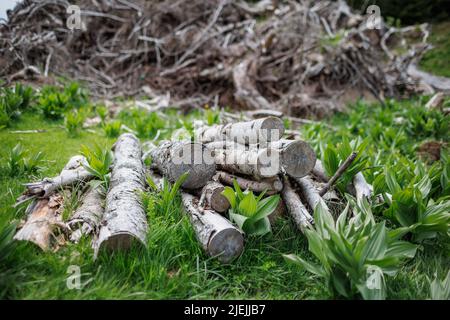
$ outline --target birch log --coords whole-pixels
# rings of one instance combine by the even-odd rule
[[[242,253],[244,241],[243,234],[224,217],[212,210],[205,210],[198,207],[198,199],[190,194],[183,192],[182,195],[182,201],[185,209],[188,215],[195,232],[197,238],[205,251],[211,256],[216,257],[223,263],[228,263],[237,257]]]
[[[225,187],[220,183],[216,181],[209,181],[203,188],[200,193],[200,205],[206,204],[211,209],[220,213],[224,213],[230,208],[230,204],[226,197],[222,193]]]
[[[218,171],[214,178],[227,185],[232,186],[235,180],[239,186],[243,190],[250,190],[256,193],[261,193],[265,190],[267,195],[272,195],[278,193],[282,190],[283,186],[281,179],[277,176],[271,178],[263,179],[259,181],[252,180],[242,177],[226,172],[222,171]]]
[[[63,198],[60,194],[53,194],[48,198],[40,199],[36,199],[31,203],[27,209],[27,220],[21,229],[16,234],[14,237],[15,240],[28,241],[35,244],[44,251],[50,250],[55,239],[55,230],[59,227],[64,227],[59,211],[60,207],[62,206]]]
[[[78,183],[84,182],[93,178],[92,174],[87,171],[84,166],[88,164],[84,156],[76,155],[71,158],[58,176],[51,178],[45,178],[41,181],[38,182],[25,184],[26,190],[24,194],[17,199],[17,204],[22,203],[30,198],[39,197],[43,198],[47,197],[57,190],[61,189],[62,187],[74,185]]]
[[[308,211],[301,201],[299,197],[291,186],[289,180],[285,176],[284,182],[284,186],[283,190],[281,194],[284,202],[287,208],[287,211],[294,221],[298,228],[302,231],[313,224],[313,218]]]
[[[212,177],[215,173],[215,165],[211,150],[202,144],[188,141],[163,141],[160,145],[149,152],[152,159],[152,168],[156,169],[170,181],[174,182],[185,173],[189,171],[189,175],[181,187],[187,189],[197,189],[203,187]]]
[[[145,175],[143,163],[141,158],[142,152],[139,140],[132,134],[127,133],[121,135],[113,147],[115,158],[109,190],[106,197],[106,204],[104,216],[97,241],[94,244],[94,258],[96,258],[99,251],[103,249],[111,250],[122,249],[129,249],[134,241],[146,245],[146,236],[147,228],[146,215],[142,205],[140,192],[144,192],[145,180]]]
[[[97,234],[100,227],[100,223],[103,217],[104,209],[104,199],[105,201],[104,193],[100,186],[94,188],[90,187],[85,193],[81,201],[81,205],[76,210],[70,218],[67,224],[72,233],[69,239],[77,244],[83,235]]]
[[[229,141],[220,141],[209,143],[206,145],[214,150],[215,160],[218,165],[226,171],[248,175],[259,180],[266,177],[273,177],[279,174],[287,174],[293,177],[302,177],[309,173],[314,167],[316,161],[316,157],[315,153],[308,143],[300,140],[283,140],[271,142],[267,144],[254,144],[246,146],[241,144]]]
[[[279,140],[284,133],[284,125],[282,120],[276,117],[268,117],[250,121],[231,123],[225,125],[203,126],[196,128],[195,133],[196,142],[207,143],[227,140],[244,144],[254,144],[263,142],[267,142]]]
[[[326,206],[322,198],[319,194],[319,191],[318,191],[310,177],[307,176],[305,177],[295,179],[295,180],[298,184],[301,190],[303,197],[308,204],[310,208],[314,211],[318,203],[322,202],[325,207],[327,207]]]

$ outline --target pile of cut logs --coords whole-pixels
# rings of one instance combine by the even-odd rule
[[[281,194],[282,201],[270,218],[272,224],[276,217],[286,212],[301,231],[313,224],[312,212],[319,202],[326,206],[323,200],[332,197],[334,192],[330,188],[334,177],[328,178],[311,147],[305,141],[282,139],[285,133],[283,121],[279,117],[271,116],[252,120],[211,126],[196,124],[194,141],[161,141],[158,146],[153,145],[144,152],[140,142],[133,134],[127,133],[121,135],[113,146],[114,160],[112,167],[109,187],[106,191],[88,181],[94,178],[87,168],[87,160],[79,155],[72,157],[58,176],[33,183],[26,184],[26,190],[18,200],[18,204],[32,199],[26,210],[27,218],[15,235],[15,239],[33,242],[44,250],[55,250],[69,240],[77,243],[82,236],[93,235],[94,258],[102,250],[129,249],[134,242],[146,246],[146,235],[148,230],[147,217],[142,204],[141,193],[147,192],[146,175],[150,175],[158,186],[162,176],[174,183],[187,171],[188,175],[182,186],[182,202],[199,242],[207,254],[217,257],[222,263],[228,263],[241,254],[244,246],[244,233],[227,219],[227,212],[230,205],[222,193],[225,185],[233,185],[234,180],[244,190],[250,190],[257,194],[265,191],[266,195]],[[371,186],[366,183],[362,174],[357,174],[353,184],[357,197],[370,196]],[[67,219],[63,219],[64,204],[72,192],[81,195],[79,205]],[[151,157],[151,165],[147,168],[143,161]]]

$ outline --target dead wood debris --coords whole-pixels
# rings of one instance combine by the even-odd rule
[[[189,106],[215,103],[248,109],[268,109],[280,111],[289,116],[323,116],[341,108],[346,99],[370,95],[381,101],[386,97],[399,97],[422,90],[426,82],[413,66],[427,48],[428,26],[396,28],[383,24],[381,29],[367,29],[365,17],[349,8],[345,1],[259,1],[255,3],[223,0],[199,1],[169,1],[75,0],[69,3],[81,7],[82,29],[70,31],[66,26],[68,1],[63,0],[41,1],[25,0],[9,13],[8,23],[0,25],[0,76],[9,82],[19,77],[40,76],[49,74],[69,76],[87,82],[94,96],[113,96],[144,94],[160,108],[170,104]]]

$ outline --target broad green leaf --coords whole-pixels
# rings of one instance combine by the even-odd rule
[[[254,192],[250,192],[246,193],[243,199],[239,201],[238,208],[238,212],[248,217],[252,217],[255,215],[257,208],[257,204],[256,199],[253,193]]]
[[[327,274],[322,266],[308,262],[304,260],[296,255],[292,254],[287,254],[289,255],[283,255],[286,261],[291,262],[299,266],[300,266],[309,272],[321,277],[327,277]]]
[[[254,220],[258,220],[266,217],[272,213],[276,208],[277,207],[280,200],[280,196],[278,195],[272,195],[260,201],[257,205],[257,210],[256,214],[251,218]]]
[[[227,199],[229,202],[231,206],[231,208],[236,209],[236,196],[234,190],[230,187],[226,186],[222,192],[222,196],[223,194]]]
[[[248,220],[248,217],[238,214],[234,213],[233,210],[230,210],[229,212],[229,216],[231,221],[237,224],[240,229],[243,230],[244,223]]]

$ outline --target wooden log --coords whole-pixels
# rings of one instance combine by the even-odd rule
[[[301,140],[291,140],[281,139],[281,140],[269,143],[269,148],[277,150],[280,154],[281,168],[282,166],[283,173],[285,173],[292,177],[298,178],[303,177],[310,173],[314,167],[317,159],[314,151],[310,145],[306,142]]]
[[[142,205],[140,192],[144,192],[145,180],[144,166],[141,158],[142,152],[139,140],[132,134],[127,133],[121,135],[113,147],[115,158],[109,190],[106,197],[106,202],[105,211],[98,238],[94,244],[94,258],[96,258],[100,250],[105,249],[110,250],[125,249],[129,249],[133,243],[139,243],[146,245],[147,224],[145,211]]]
[[[224,187],[220,182],[214,181],[209,181],[203,188],[200,193],[200,205],[206,204],[211,209],[220,213],[226,213],[230,207],[230,204],[226,197],[222,194]]]
[[[267,195],[272,195],[281,192],[283,185],[281,179],[277,176],[270,178],[263,179],[259,181],[252,180],[242,177],[226,172],[222,171],[218,171],[214,178],[227,185],[232,186],[234,179],[242,190],[250,190],[256,193],[260,193],[265,191]]]
[[[317,159],[313,169],[312,172],[313,175],[323,182],[328,182],[329,178],[328,175],[327,175],[322,163],[321,160]]]
[[[76,155],[71,158],[58,176],[51,178],[45,178],[41,181],[32,183],[25,184],[26,190],[17,200],[17,205],[31,198],[38,197],[43,198],[47,197],[57,190],[67,186],[72,186],[78,183],[82,183],[93,178],[93,175],[84,168],[87,164],[86,158],[80,155]]]
[[[230,141],[240,143],[245,145],[248,144],[253,144],[274,141],[276,141],[280,139],[284,133],[284,125],[282,120],[276,117],[268,117],[264,118],[242,122],[230,123],[225,125],[203,126],[196,128],[195,133],[196,142],[207,143],[221,141]]]
[[[189,171],[189,175],[181,186],[186,189],[197,189],[202,187],[209,181],[215,173],[215,166],[212,152],[204,144],[187,141],[163,141],[160,145],[149,152],[152,159],[152,168],[156,169],[172,183],[185,173]]]
[[[212,210],[199,208],[197,198],[187,193],[182,192],[182,200],[184,207],[194,229],[196,236],[206,253],[216,258],[223,263],[229,263],[240,255],[243,250],[244,240],[242,232],[234,226],[224,217]]]
[[[214,151],[216,164],[228,171],[235,173],[245,174],[253,177],[259,179],[266,177],[273,177],[279,174],[287,174],[293,177],[302,177],[309,173],[314,167],[316,160],[316,156],[314,151],[307,142],[299,140],[288,140],[282,139],[266,144],[254,144],[246,146],[241,144],[229,141],[220,141],[209,143],[206,145]]]
[[[17,240],[30,242],[36,245],[44,251],[48,251],[52,248],[55,238],[55,232],[57,228],[65,228],[60,215],[60,209],[62,205],[63,197],[57,193],[52,195],[48,198],[36,199],[31,203],[27,209],[27,220],[20,230],[15,234],[14,239]]]
[[[77,244],[83,235],[98,234],[103,216],[104,212],[104,206],[105,196],[104,192],[100,186],[94,187],[96,188],[89,187],[83,196],[81,204],[72,215],[67,223],[68,227],[72,232],[69,239]]]
[[[313,182],[311,178],[307,176],[305,177],[299,178],[295,178],[295,180],[298,184],[303,197],[308,204],[310,208],[314,211],[317,206],[321,201],[326,208],[326,205],[323,200]]]
[[[310,226],[314,223],[313,217],[311,216],[306,208],[301,201],[299,197],[292,187],[287,177],[284,177],[284,186],[283,190],[281,194],[283,200],[287,208],[287,211],[294,221],[297,227],[303,232],[304,229]]]

